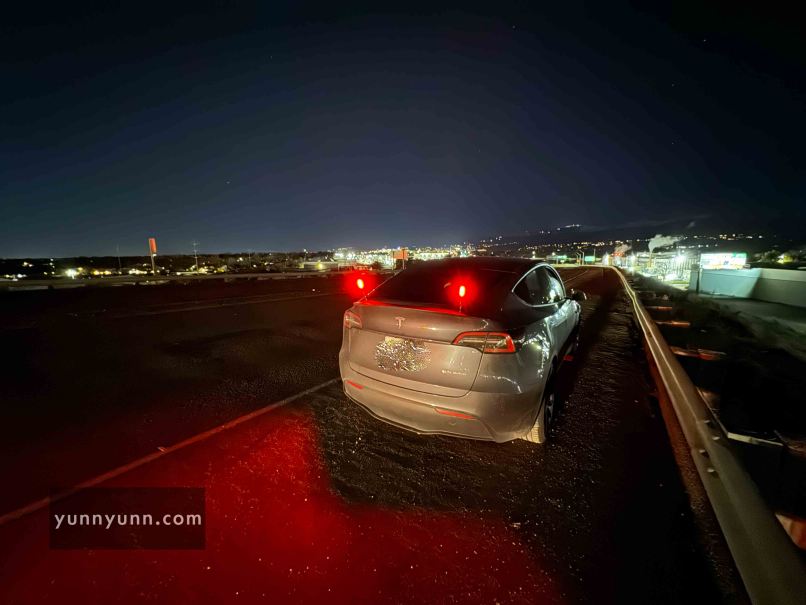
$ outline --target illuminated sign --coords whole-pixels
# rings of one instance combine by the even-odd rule
[[[584,262],[595,262],[595,256],[585,256],[584,258]]]
[[[742,269],[747,262],[747,253],[703,253],[700,258],[700,262],[702,269]]]

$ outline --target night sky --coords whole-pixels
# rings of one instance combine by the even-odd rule
[[[795,14],[775,12],[770,3],[754,3],[755,9],[697,3],[558,3],[563,7],[537,8],[530,3],[460,3],[461,10],[408,3],[395,10],[376,5],[251,3],[221,0],[181,10],[170,3],[101,9],[33,3],[0,16],[2,79],[0,120],[0,256],[66,256],[90,254],[145,254],[147,236],[156,235],[162,253],[189,253],[195,239],[205,252],[441,243],[570,223],[609,226],[709,215],[755,217],[762,225],[772,217],[804,216],[806,181],[806,50]]]

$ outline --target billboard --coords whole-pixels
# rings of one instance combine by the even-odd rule
[[[735,253],[727,252],[725,253],[703,253],[700,257],[700,264],[702,269],[742,269],[747,262],[747,253]]]

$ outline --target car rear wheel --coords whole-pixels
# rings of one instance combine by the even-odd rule
[[[524,437],[525,440],[534,443],[542,444],[546,442],[550,428],[551,428],[555,410],[555,393],[553,377],[550,377],[542,396],[540,407],[535,423],[528,433]]]

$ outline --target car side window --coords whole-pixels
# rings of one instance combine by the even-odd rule
[[[535,305],[548,304],[560,301],[563,297],[563,289],[561,283],[544,268],[539,267],[526,275],[515,288],[514,293],[530,305]]]
[[[535,291],[537,279],[534,271],[530,271],[518,284],[515,288],[515,292],[526,304],[533,305],[537,304],[532,297],[532,293]]]
[[[549,295],[552,302],[561,302],[565,297],[565,291],[562,282],[550,271],[546,271],[548,276],[549,284]]]
[[[536,289],[532,291],[532,298],[535,302],[532,304],[547,304],[555,302],[552,297],[552,289],[548,270],[543,267],[539,267],[534,272]]]
[[[527,278],[522,278],[515,288],[514,293],[526,303],[529,304],[533,304],[531,300],[531,295],[529,289],[527,285]]]

